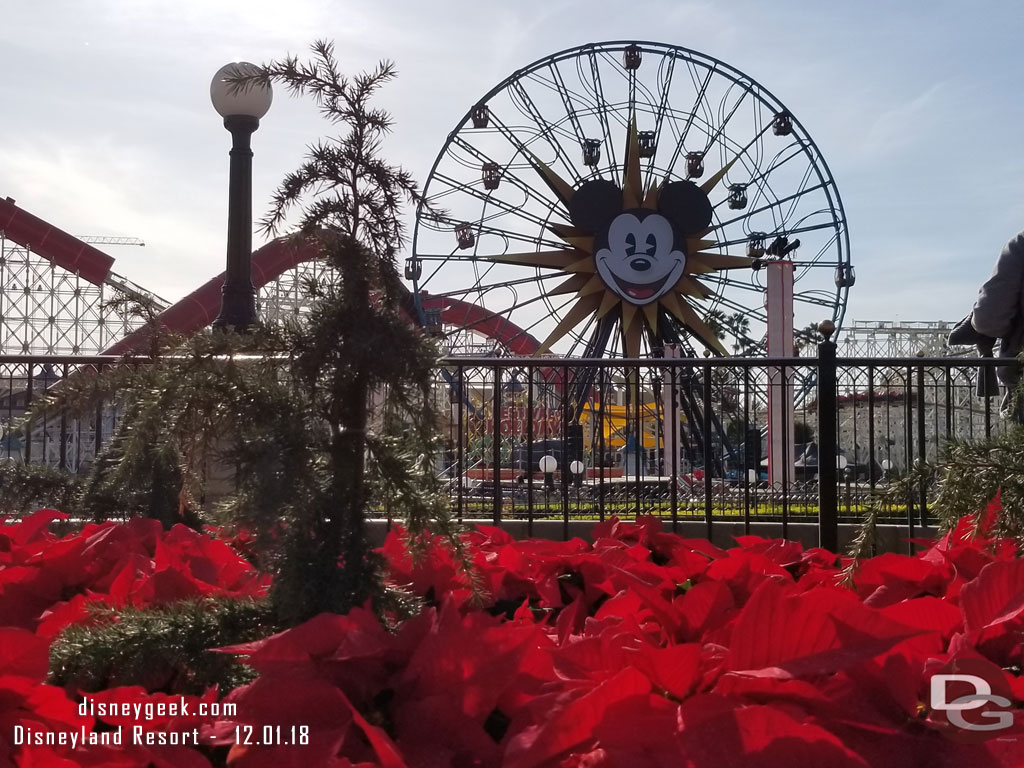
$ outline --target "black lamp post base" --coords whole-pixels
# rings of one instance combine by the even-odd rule
[[[247,289],[238,287],[232,288],[225,286],[222,290],[222,304],[220,313],[211,326],[217,330],[243,332],[255,325],[258,319],[255,304],[255,291],[251,286]]]

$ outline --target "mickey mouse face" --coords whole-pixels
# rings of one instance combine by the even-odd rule
[[[689,180],[667,183],[660,191],[657,211],[644,208],[622,210],[622,194],[617,185],[605,179],[585,182],[575,193],[570,203],[570,216],[576,226],[594,235],[596,270],[608,289],[627,302],[640,306],[654,302],[673,288],[684,272],[686,264],[686,237],[705,230],[713,217],[712,207],[705,193]]]
[[[607,233],[608,247],[596,250],[595,257],[597,271],[608,288],[625,300],[638,305],[645,305],[658,299],[674,286],[683,273],[686,259],[685,253],[674,247],[674,235],[671,223],[663,216],[652,211],[638,209],[621,213],[613,219]]]

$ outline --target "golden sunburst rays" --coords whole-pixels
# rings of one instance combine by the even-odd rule
[[[657,336],[661,319],[667,315],[681,324],[706,347],[723,356],[728,354],[715,334],[690,303],[690,299],[708,299],[715,292],[696,277],[729,269],[749,267],[754,259],[722,253],[719,242],[709,237],[718,227],[713,223],[706,229],[687,238],[685,244],[686,257],[683,273],[673,286],[657,299],[641,305],[631,302],[607,285],[598,273],[594,253],[595,233],[567,223],[551,223],[547,228],[567,245],[564,249],[506,254],[490,257],[497,262],[564,272],[566,279],[547,292],[552,296],[573,296],[566,304],[569,309],[541,344],[537,354],[547,353],[551,347],[588,319],[601,319],[613,312],[618,315],[623,355],[637,358],[641,353],[645,329]],[[632,120],[628,132],[621,185],[623,210],[642,209],[657,211],[660,193],[667,179],[644,188],[636,123]],[[533,154],[527,153],[529,161],[560,203],[567,219],[575,189]],[[710,194],[722,181],[737,159],[733,159],[699,187],[706,194]]]

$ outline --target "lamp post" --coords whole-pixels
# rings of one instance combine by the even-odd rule
[[[251,135],[259,126],[259,121],[269,109],[272,102],[272,91],[269,85],[252,83],[243,86],[233,85],[229,79],[259,73],[259,68],[248,62],[232,62],[219,69],[211,83],[210,93],[213,106],[224,119],[224,126],[232,134],[232,148],[230,152],[227,253],[221,312],[212,325],[219,330],[245,331],[256,322],[255,291],[251,279],[252,228],[252,166]]]
[[[580,460],[573,460],[568,466],[573,478],[573,483],[576,493],[576,508],[579,512],[581,490],[585,469],[585,465]]]
[[[554,456],[548,454],[541,457],[538,462],[539,469],[544,475],[545,501],[545,511],[547,511],[550,493],[554,488],[554,473],[557,469],[558,463]]]

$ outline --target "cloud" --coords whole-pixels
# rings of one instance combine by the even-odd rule
[[[899,155],[913,148],[918,148],[937,132],[936,113],[941,112],[950,95],[945,83],[939,82],[933,84],[909,100],[900,100],[892,95],[888,95],[889,105],[885,107],[886,94],[878,94],[873,117],[871,112],[862,115],[858,132],[861,137],[858,143],[862,154],[878,161]]]

